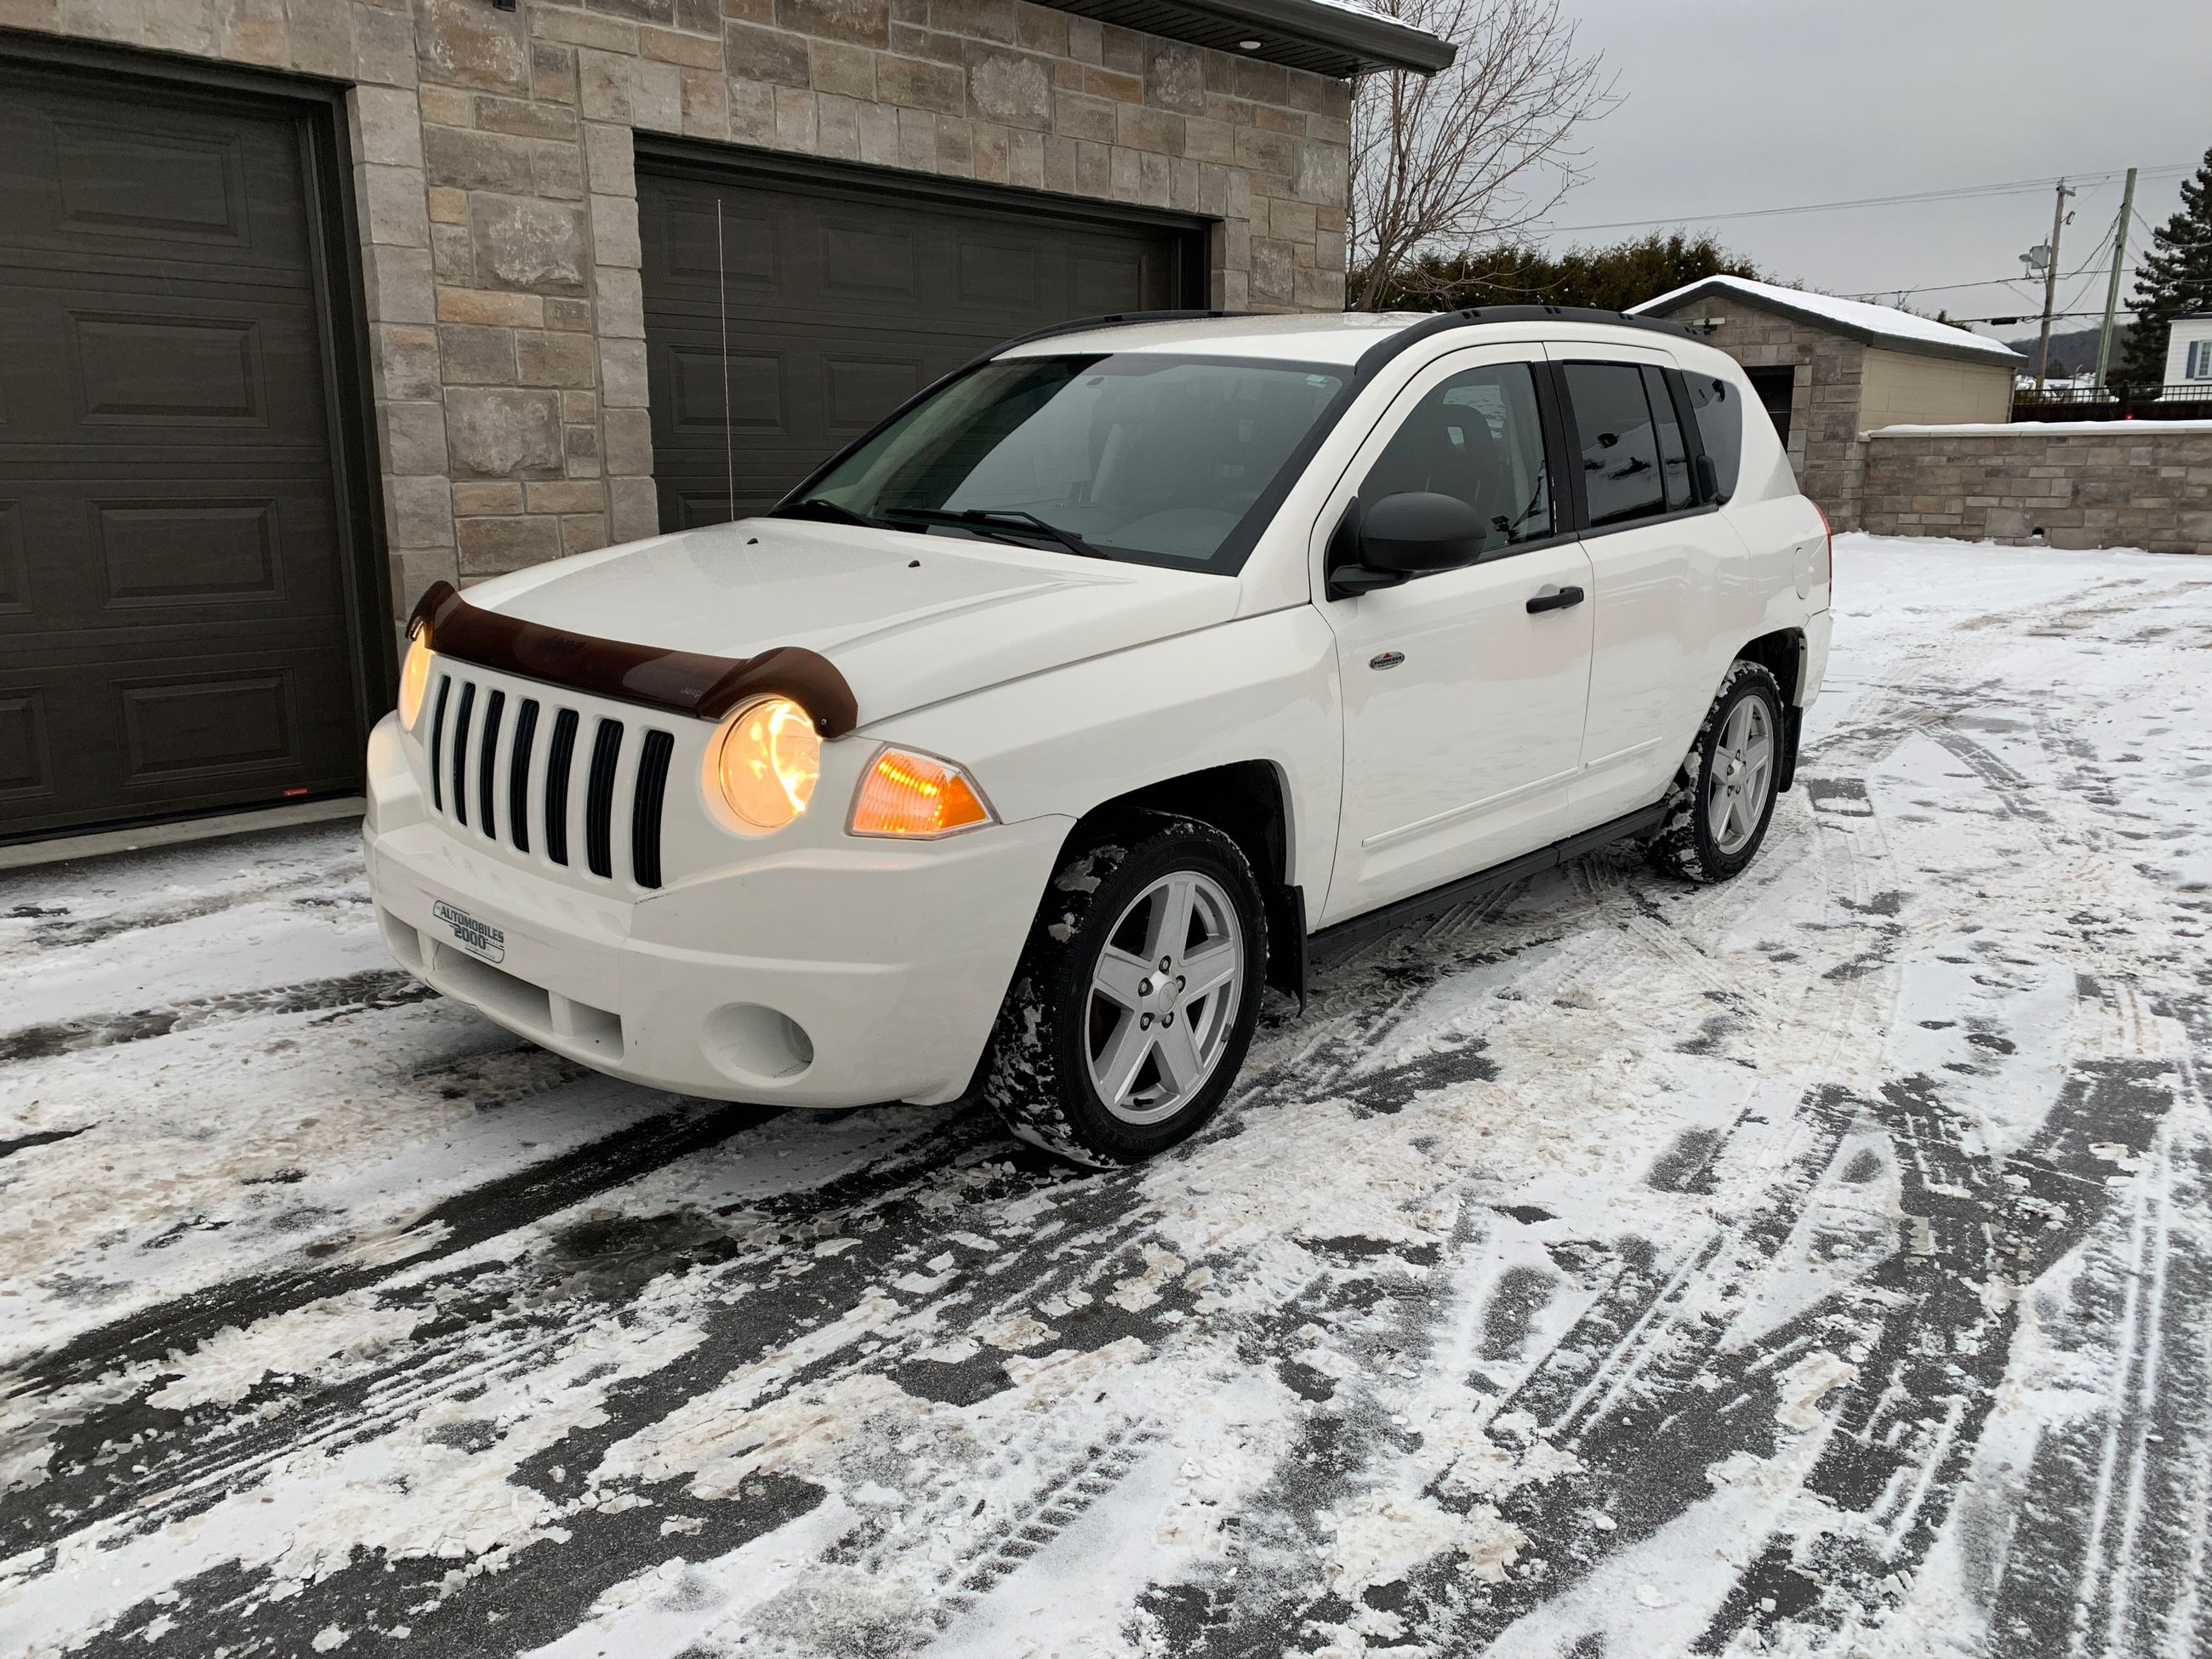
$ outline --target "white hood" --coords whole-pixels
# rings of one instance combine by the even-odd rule
[[[755,519],[672,534],[501,578],[469,589],[469,602],[507,615],[597,637],[740,659],[780,645],[811,647],[835,663],[855,693],[861,725],[991,685],[1230,620],[1239,607],[1235,578],[1091,559],[1053,550],[785,520]]]

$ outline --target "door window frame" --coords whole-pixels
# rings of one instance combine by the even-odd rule
[[[1470,370],[1518,363],[1529,368],[1537,407],[1543,458],[1552,490],[1552,533],[1493,550],[1465,564],[1408,575],[1401,586],[1579,540],[1568,488],[1562,485],[1566,430],[1557,402],[1558,393],[1541,341],[1510,341],[1457,346],[1421,366],[1395,396],[1362,439],[1329,494],[1316,521],[1312,540],[1318,549],[1318,562],[1313,568],[1315,594],[1326,593],[1330,571],[1346,561],[1337,557],[1340,539],[1350,532],[1352,505],[1361,499],[1360,486],[1406,422],[1428,396],[1455,375]]]
[[[1548,346],[1549,402],[1559,425],[1559,440],[1570,460],[1561,468],[1572,503],[1568,514],[1577,536],[1584,540],[1716,513],[1723,503],[1704,489],[1698,463],[1706,455],[1689,401],[1682,369],[1666,354],[1621,347],[1610,355],[1603,345],[1559,343]],[[1583,452],[1564,372],[1572,363],[1638,369],[1639,386],[1644,367],[1657,368],[1666,386],[1684,447],[1692,484],[1692,504],[1597,526],[1590,524],[1586,486],[1580,463]]]

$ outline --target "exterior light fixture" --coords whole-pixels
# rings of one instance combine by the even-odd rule
[[[763,834],[785,826],[805,811],[818,776],[822,744],[805,710],[788,698],[768,696],[744,705],[726,725],[717,753],[717,777],[725,802],[748,830]]]
[[[1241,40],[1238,44],[1240,49],[1246,52],[1254,52],[1259,50],[1264,43],[1261,40],[1256,39]]]

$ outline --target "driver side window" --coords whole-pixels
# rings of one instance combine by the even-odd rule
[[[1455,496],[1474,508],[1486,524],[1485,554],[1552,536],[1553,508],[1532,368],[1526,363],[1501,363],[1462,371],[1431,390],[1406,417],[1360,485],[1358,498],[1368,507],[1388,495],[1413,491]]]

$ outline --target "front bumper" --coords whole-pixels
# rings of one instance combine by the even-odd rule
[[[558,884],[481,850],[422,812],[419,790],[388,722],[372,745],[367,863],[380,926],[397,960],[427,983],[540,1045],[641,1085],[708,1097],[830,1109],[901,1100],[932,1104],[957,1097],[972,1077],[1070,823],[1056,817],[1000,825],[934,844],[857,842],[774,850],[733,845],[729,866],[638,901]]]

